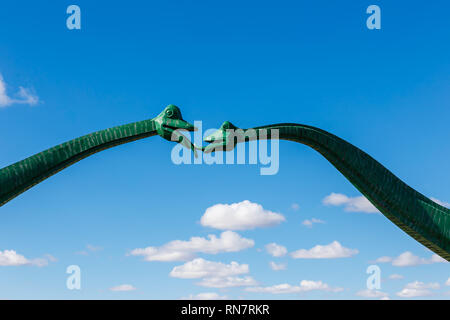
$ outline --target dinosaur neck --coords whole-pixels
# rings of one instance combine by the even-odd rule
[[[151,119],[115,127],[89,134],[69,141],[34,155],[28,158],[13,164],[0,170],[0,206],[11,200],[35,185],[65,168],[93,154],[112,147],[129,142],[156,135],[155,120]]]
[[[292,141],[307,145],[319,152],[351,182],[377,209],[404,231],[427,247],[450,262],[450,210],[434,202],[410,187],[392,173],[377,161],[363,151],[335,135],[314,127],[296,124],[279,124],[254,128],[257,133],[258,138],[263,137],[262,130],[267,130],[268,134],[274,129],[278,129],[280,139]]]

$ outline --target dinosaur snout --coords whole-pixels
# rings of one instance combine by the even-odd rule
[[[182,130],[191,131],[196,131],[197,129],[195,126],[182,119],[167,119],[163,124],[164,127],[167,128],[175,130]]]

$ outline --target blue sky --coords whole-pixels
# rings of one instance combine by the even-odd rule
[[[316,126],[338,135],[367,152],[413,188],[443,202],[450,202],[449,133],[450,102],[450,29],[448,23],[449,2],[441,1],[426,3],[419,1],[301,1],[177,1],[112,3],[107,1],[52,2],[3,1],[0,7],[0,72],[9,102],[0,109],[0,168],[63,142],[97,130],[154,117],[170,102],[179,106],[186,121],[202,120],[204,129],[217,127],[226,119],[243,128],[279,122],[294,122]],[[21,195],[0,209],[0,248],[5,262],[0,267],[0,298],[125,299],[176,299],[184,297],[209,297],[287,299],[366,299],[366,268],[381,257],[392,257],[375,263],[381,268],[381,286],[374,298],[404,299],[410,293],[417,298],[449,299],[449,265],[432,259],[432,253],[400,230],[381,214],[363,212],[371,211],[355,188],[321,156],[305,146],[288,142],[280,142],[280,171],[274,176],[260,176],[260,165],[173,165],[170,155],[174,145],[156,136],[98,153],[63,171]],[[265,227],[241,230],[225,230],[200,222],[207,209],[222,210],[232,215],[237,211],[231,207],[218,208],[216,204],[235,204],[246,213],[253,210],[260,219],[270,217]],[[297,250],[333,244],[342,257],[322,259],[293,259]],[[373,3],[381,6],[381,30],[367,30],[365,9]],[[81,6],[81,30],[66,29],[66,7],[72,3]],[[81,269],[81,290],[66,289],[66,267],[77,264]],[[144,261],[169,249],[183,255],[183,261]],[[346,195],[345,205],[323,204],[332,193]],[[280,257],[271,256],[265,245],[274,243],[281,247]],[[211,270],[194,279],[188,271],[195,264],[196,268]],[[313,218],[323,221],[308,227],[302,223]],[[269,262],[287,267],[283,270],[272,271]],[[132,250],[148,248],[144,256]],[[199,253],[191,249],[197,240]],[[191,241],[180,245],[173,240]],[[353,212],[345,208],[357,205]]]

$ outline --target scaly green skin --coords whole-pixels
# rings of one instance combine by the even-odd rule
[[[267,138],[262,135],[264,129],[270,140],[272,130],[278,130],[280,139],[292,141],[307,145],[319,152],[334,166],[381,212],[401,229],[428,248],[450,262],[450,210],[436,203],[410,187],[398,178],[377,161],[363,151],[342,139],[321,129],[305,125],[287,123],[271,125],[235,131],[229,131],[239,129],[229,122],[225,122],[219,130],[204,140],[211,144],[204,148],[204,152],[210,152],[222,149],[230,150],[236,146],[235,141],[240,142]],[[243,133],[248,132],[246,137]]]
[[[176,129],[192,131],[196,128],[183,120],[179,108],[173,105],[168,105],[156,118],[114,127],[86,135],[69,141],[49,149],[6,167],[0,170],[0,207],[6,203],[40,182],[73,164],[89,156],[106,149],[126,143],[153,136],[158,134],[165,139],[171,141],[172,135],[176,138],[178,142],[194,150],[193,146],[184,136],[177,133]]]

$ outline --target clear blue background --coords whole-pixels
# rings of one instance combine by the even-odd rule
[[[243,128],[279,122],[295,122],[317,126],[341,137],[365,150],[419,192],[448,202],[450,198],[449,142],[450,94],[450,38],[449,1],[258,1],[75,1],[81,8],[82,30],[66,29],[68,1],[3,1],[0,6],[0,70],[11,94],[20,86],[33,87],[42,102],[36,106],[16,105],[0,109],[0,168],[65,141],[100,129],[154,117],[169,103],[180,105],[186,121],[203,120],[204,129],[217,127],[226,119]],[[213,261],[249,263],[251,275],[263,285],[284,283],[297,284],[301,279],[321,280],[333,286],[345,287],[345,292],[324,296],[331,298],[356,298],[355,292],[365,288],[368,262],[384,255],[396,256],[407,250],[426,258],[432,254],[381,215],[345,212],[341,207],[325,207],[321,202],[331,191],[358,197],[358,191],[321,156],[304,146],[283,141],[280,146],[280,172],[273,176],[259,176],[259,166],[174,165],[169,158],[173,144],[156,137],[110,149],[86,159],[39,184],[0,209],[0,250],[12,249],[30,259],[49,253],[59,259],[46,267],[0,267],[0,298],[177,298],[201,292],[213,291],[237,298],[323,298],[323,293],[280,295],[249,294],[237,288],[226,291],[197,287],[194,280],[173,279],[167,275],[178,262],[147,262],[125,255],[130,249],[219,233],[197,223],[206,208],[217,203],[232,203],[247,199],[262,204],[266,209],[283,213],[288,220],[277,227],[239,232],[242,236],[256,240],[255,247],[242,252],[202,256]],[[308,260],[278,259],[288,263],[288,269],[277,273],[269,269],[268,261],[275,259],[257,249],[272,241],[286,246],[290,251],[335,241],[361,252],[352,258],[328,260]],[[393,297],[405,284],[414,280],[443,283],[450,275],[448,263],[403,268],[381,265],[384,278],[393,273],[404,274],[405,280],[384,282],[382,289]],[[65,286],[67,265],[78,264],[83,271],[82,290],[68,291]],[[382,30],[367,30],[365,9],[372,3],[381,6]],[[124,283],[134,284],[138,291],[112,294],[107,288]],[[101,251],[84,256],[75,254],[89,244],[104,247]],[[300,222],[313,217],[327,221],[308,230]],[[292,203],[300,203],[300,211],[289,209]]]

